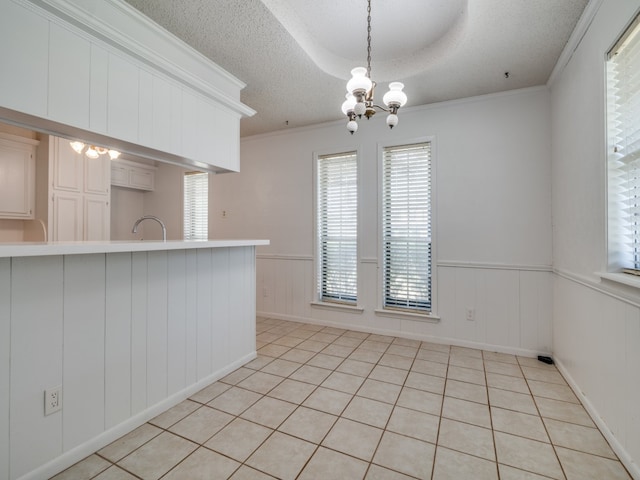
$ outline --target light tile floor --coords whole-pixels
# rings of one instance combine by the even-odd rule
[[[324,479],[370,480],[397,479],[524,479],[610,480],[631,478],[555,367],[530,358],[299,323],[259,318],[257,322],[258,358],[53,478],[78,480],[177,479]]]

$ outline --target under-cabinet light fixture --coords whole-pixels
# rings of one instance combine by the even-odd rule
[[[120,156],[120,152],[116,150],[110,149],[103,147],[99,147],[94,145],[90,145],[86,146],[84,143],[77,141],[73,141],[69,143],[73,150],[80,154],[84,152],[87,157],[93,159],[97,159],[101,155],[108,154],[111,159],[116,159]],[[85,147],[87,147],[85,152]]]

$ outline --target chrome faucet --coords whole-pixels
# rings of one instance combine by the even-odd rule
[[[144,215],[136,221],[133,227],[132,232],[133,233],[137,233],[138,225],[143,221],[149,219],[154,220],[158,222],[162,228],[162,231],[163,241],[166,242],[166,227],[164,223],[161,219],[156,216],[152,215]]]

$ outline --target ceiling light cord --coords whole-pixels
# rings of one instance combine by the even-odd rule
[[[367,67],[356,67],[351,71],[352,77],[347,84],[346,100],[342,103],[342,112],[348,117],[347,129],[352,134],[357,131],[358,127],[357,119],[364,115],[368,119],[374,115],[377,109],[390,113],[387,117],[387,125],[392,129],[398,122],[397,110],[406,104],[407,96],[402,90],[405,86],[399,82],[392,82],[388,85],[390,90],[383,96],[383,101],[387,108],[374,104],[374,89],[376,84],[371,78],[371,0],[368,0],[367,13]]]

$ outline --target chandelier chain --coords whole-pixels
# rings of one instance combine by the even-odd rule
[[[368,0],[368,4],[367,13],[368,13],[367,20],[367,76],[371,79],[371,0]]]
[[[392,129],[398,122],[397,112],[407,101],[407,96],[402,90],[405,86],[399,82],[390,82],[389,90],[383,97],[384,104],[387,108],[374,103],[374,88],[376,84],[371,77],[371,6],[372,0],[367,0],[367,67],[357,67],[351,70],[352,77],[347,83],[347,90],[346,99],[342,105],[342,112],[348,117],[347,129],[352,134],[358,130],[357,120],[363,116],[370,119],[379,109],[388,113],[386,123]]]

